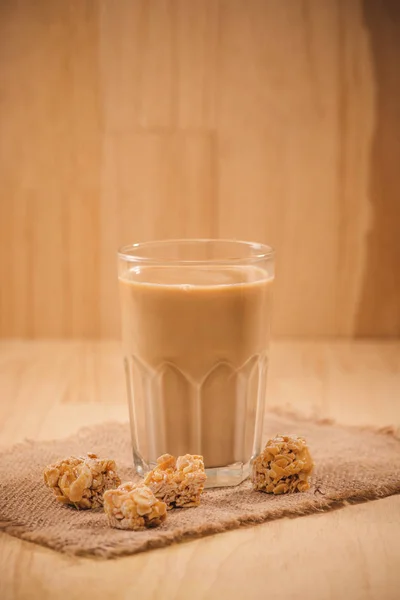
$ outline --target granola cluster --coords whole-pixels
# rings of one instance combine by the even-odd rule
[[[70,504],[79,509],[88,509],[97,508],[103,505],[103,494],[106,490],[117,487],[121,482],[116,470],[116,465],[113,460],[105,459],[99,459],[96,454],[91,453],[84,457],[69,457],[45,468],[44,473],[44,480],[47,486],[52,489],[58,501],[65,504]]]
[[[312,471],[314,465],[305,439],[302,437],[283,435],[279,435],[268,441],[262,453],[255,459],[252,469],[252,480],[254,488],[269,493],[278,494],[300,492],[309,489],[308,478]]]
[[[165,503],[157,499],[149,488],[143,483],[136,484],[132,482],[128,482],[121,485],[116,489],[106,491],[104,494],[104,508],[110,526],[118,529],[139,530],[149,527],[154,527],[160,525],[166,518],[167,507]]]
[[[145,479],[145,483],[153,492],[156,497],[164,501],[169,509],[176,507],[192,507],[200,505],[200,497],[204,487],[206,475],[202,456],[187,454],[176,459],[168,453],[158,458],[157,463],[157,467],[148,474]]]

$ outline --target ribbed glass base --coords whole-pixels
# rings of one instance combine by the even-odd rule
[[[206,481],[205,488],[211,488],[235,486],[238,485],[248,478],[250,471],[251,462],[250,461],[246,463],[236,463],[225,467],[215,468],[210,468],[206,469],[207,480]],[[136,470],[139,476],[145,477],[148,472],[157,466],[156,463],[151,463],[147,464],[138,454],[134,453],[133,457]]]

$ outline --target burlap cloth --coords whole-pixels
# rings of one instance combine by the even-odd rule
[[[390,430],[378,432],[305,421],[294,417],[267,414],[265,436],[292,432],[307,438],[316,466],[309,492],[290,495],[275,496],[253,491],[248,480],[237,487],[204,491],[201,507],[169,511],[166,522],[159,528],[138,532],[123,531],[109,528],[103,511],[80,511],[58,504],[49,489],[44,486],[42,475],[43,467],[61,457],[84,454],[89,451],[116,459],[124,481],[134,478],[128,425],[109,423],[85,429],[66,439],[44,442],[30,441],[14,446],[0,454],[0,529],[14,536],[49,547],[64,553],[109,558],[169,545],[175,542],[287,516],[294,517],[339,506],[349,502],[363,501],[386,496],[400,492],[400,442]]]

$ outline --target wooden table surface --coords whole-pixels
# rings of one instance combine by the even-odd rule
[[[0,533],[0,600],[61,598],[71,600],[86,598],[205,599],[263,599],[267,598],[320,600],[338,598],[392,600],[400,598],[400,495],[326,513],[293,519],[285,519],[213,536],[134,556],[107,561],[69,557]],[[0,445],[6,445],[26,438],[45,439],[68,435],[84,424],[92,424],[112,418],[124,421],[128,418],[119,345],[113,342],[0,341]],[[400,424],[400,341],[366,342],[280,341],[273,344],[268,395],[270,405],[292,408],[311,416],[330,417],[347,424]]]

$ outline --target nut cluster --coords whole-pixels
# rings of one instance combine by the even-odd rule
[[[168,509],[175,507],[193,507],[200,505],[200,496],[203,491],[206,478],[204,466],[203,457],[198,455],[193,455],[187,454],[176,459],[168,453],[158,458],[157,465],[145,478],[145,484],[149,486],[157,498],[163,500],[167,505]]]
[[[128,482],[121,485],[116,489],[106,491],[104,494],[104,508],[110,526],[120,529],[139,530],[149,527],[154,527],[160,525],[166,518],[167,507],[165,503],[157,499],[149,488],[143,483],[136,484],[132,482]]]
[[[268,441],[263,451],[254,461],[252,468],[252,480],[254,488],[268,493],[279,494],[306,491],[309,487],[308,478],[312,471],[314,465],[305,439],[301,437],[285,435],[279,435]]]
[[[58,501],[65,504],[70,504],[79,509],[86,509],[97,508],[103,505],[103,494],[105,490],[117,487],[121,482],[116,470],[116,465],[113,460],[105,459],[99,459],[96,454],[91,453],[84,457],[69,457],[45,468],[44,473],[44,480],[47,486],[52,489]]]

